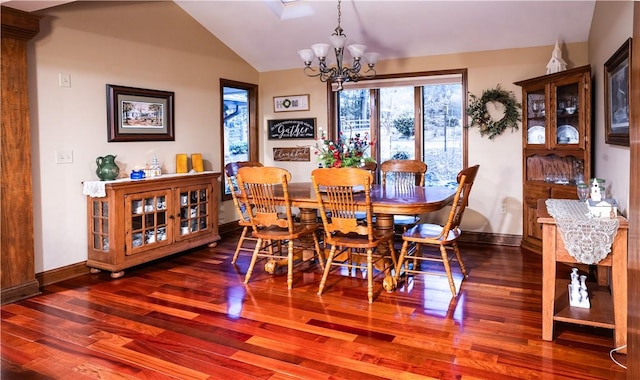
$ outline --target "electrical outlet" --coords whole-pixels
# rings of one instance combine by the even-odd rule
[[[507,204],[506,202],[502,202],[501,206],[500,207],[500,214],[506,214],[507,212]]]
[[[73,151],[71,150],[61,150],[55,152],[55,163],[58,164],[63,164],[72,163],[73,161]]]

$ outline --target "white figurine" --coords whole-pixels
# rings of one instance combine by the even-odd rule
[[[591,190],[590,197],[592,201],[597,203],[601,201],[602,200],[602,196],[600,187],[598,181],[594,178],[591,186]]]
[[[572,273],[570,274],[571,282],[568,287],[569,289],[569,300],[570,306],[585,308],[590,308],[590,303],[588,295],[588,291],[586,285],[586,275],[578,275],[578,268],[572,268]]]
[[[547,67],[547,74],[554,73],[566,70],[566,66],[567,66],[566,62],[562,58],[562,52],[559,47],[558,41],[556,41],[554,50],[553,50],[551,58],[549,62],[546,67]]]

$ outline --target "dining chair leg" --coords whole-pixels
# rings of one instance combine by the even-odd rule
[[[368,250],[367,248],[367,282],[368,280],[367,290],[368,300],[370,304],[373,303],[373,261],[372,259],[373,251],[370,247]]]
[[[415,246],[414,256],[413,261],[413,269],[418,269],[421,265],[421,263],[422,261],[416,258],[418,255],[422,255],[421,249],[422,247],[420,243],[416,243]],[[408,269],[408,263],[406,263]]]
[[[330,269],[336,250],[336,246],[332,246],[330,250],[329,256],[327,259],[320,284],[319,283],[318,295],[321,295],[325,286]]]
[[[459,248],[456,241],[452,242],[452,246],[456,256],[462,273],[465,278],[469,276],[468,275],[461,256]]]
[[[323,254],[324,256],[324,251],[320,249],[320,246],[318,238],[314,232],[313,237],[313,238],[316,254],[318,257],[318,261],[322,270],[324,270],[324,261]]]
[[[288,263],[287,284],[288,289],[290,290],[292,289],[293,281],[293,257],[294,245],[293,240],[289,240],[288,243],[288,252],[287,259]]]
[[[244,284],[248,284],[250,278],[253,271],[254,266],[256,262],[260,248],[264,239],[258,238],[255,249],[254,250],[251,261],[246,274]]]
[[[451,292],[454,297],[456,296],[456,291],[455,284],[453,280],[452,273],[449,260],[448,261],[448,256],[445,245],[440,245],[440,249],[443,262],[448,280]]]
[[[395,268],[395,281],[398,282],[399,277],[400,277],[405,260],[405,256],[407,252],[409,243],[408,241],[404,241],[401,248],[400,255],[397,261]]]
[[[397,259],[396,257],[394,244],[393,240],[389,240],[388,243],[388,248],[390,256],[391,256],[392,264],[391,268],[395,269],[395,268],[397,264]]]
[[[238,257],[247,233],[249,228],[250,227],[246,226],[243,229],[233,257],[231,263],[234,264],[236,263]]]

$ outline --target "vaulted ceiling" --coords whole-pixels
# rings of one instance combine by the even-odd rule
[[[347,44],[360,43],[367,45],[367,51],[379,52],[381,60],[398,58],[513,48],[552,45],[558,40],[561,44],[587,41],[596,1],[487,1],[483,0],[465,1],[399,0],[344,0],[341,7],[341,25],[347,37]],[[286,4],[279,0],[235,0],[231,1],[213,0],[173,0],[176,4],[260,72],[285,69],[299,68],[303,65],[296,51],[320,42],[328,43],[328,37],[337,26],[337,0],[301,0]],[[1,0],[3,5],[27,11],[35,11],[72,1],[27,1]]]

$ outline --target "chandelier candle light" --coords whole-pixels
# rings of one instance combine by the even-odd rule
[[[334,49],[336,57],[336,66],[327,66],[327,56],[329,49],[329,44],[321,43],[312,45],[310,49],[304,49],[297,51],[305,65],[304,71],[307,76],[312,77],[318,77],[323,82],[336,83],[333,87],[333,91],[339,91],[343,90],[343,83],[349,81],[357,82],[360,78],[365,77],[369,78],[374,77],[376,73],[374,67],[378,58],[378,53],[365,53],[366,46],[361,44],[354,44],[347,47],[353,59],[352,67],[343,66],[343,56],[346,37],[340,24],[341,20],[341,0],[338,0],[338,25],[335,29],[334,33],[329,37]],[[363,73],[368,75],[360,75],[361,63],[363,57],[368,66],[368,70]],[[318,59],[318,71],[314,70],[311,66],[315,55]]]

